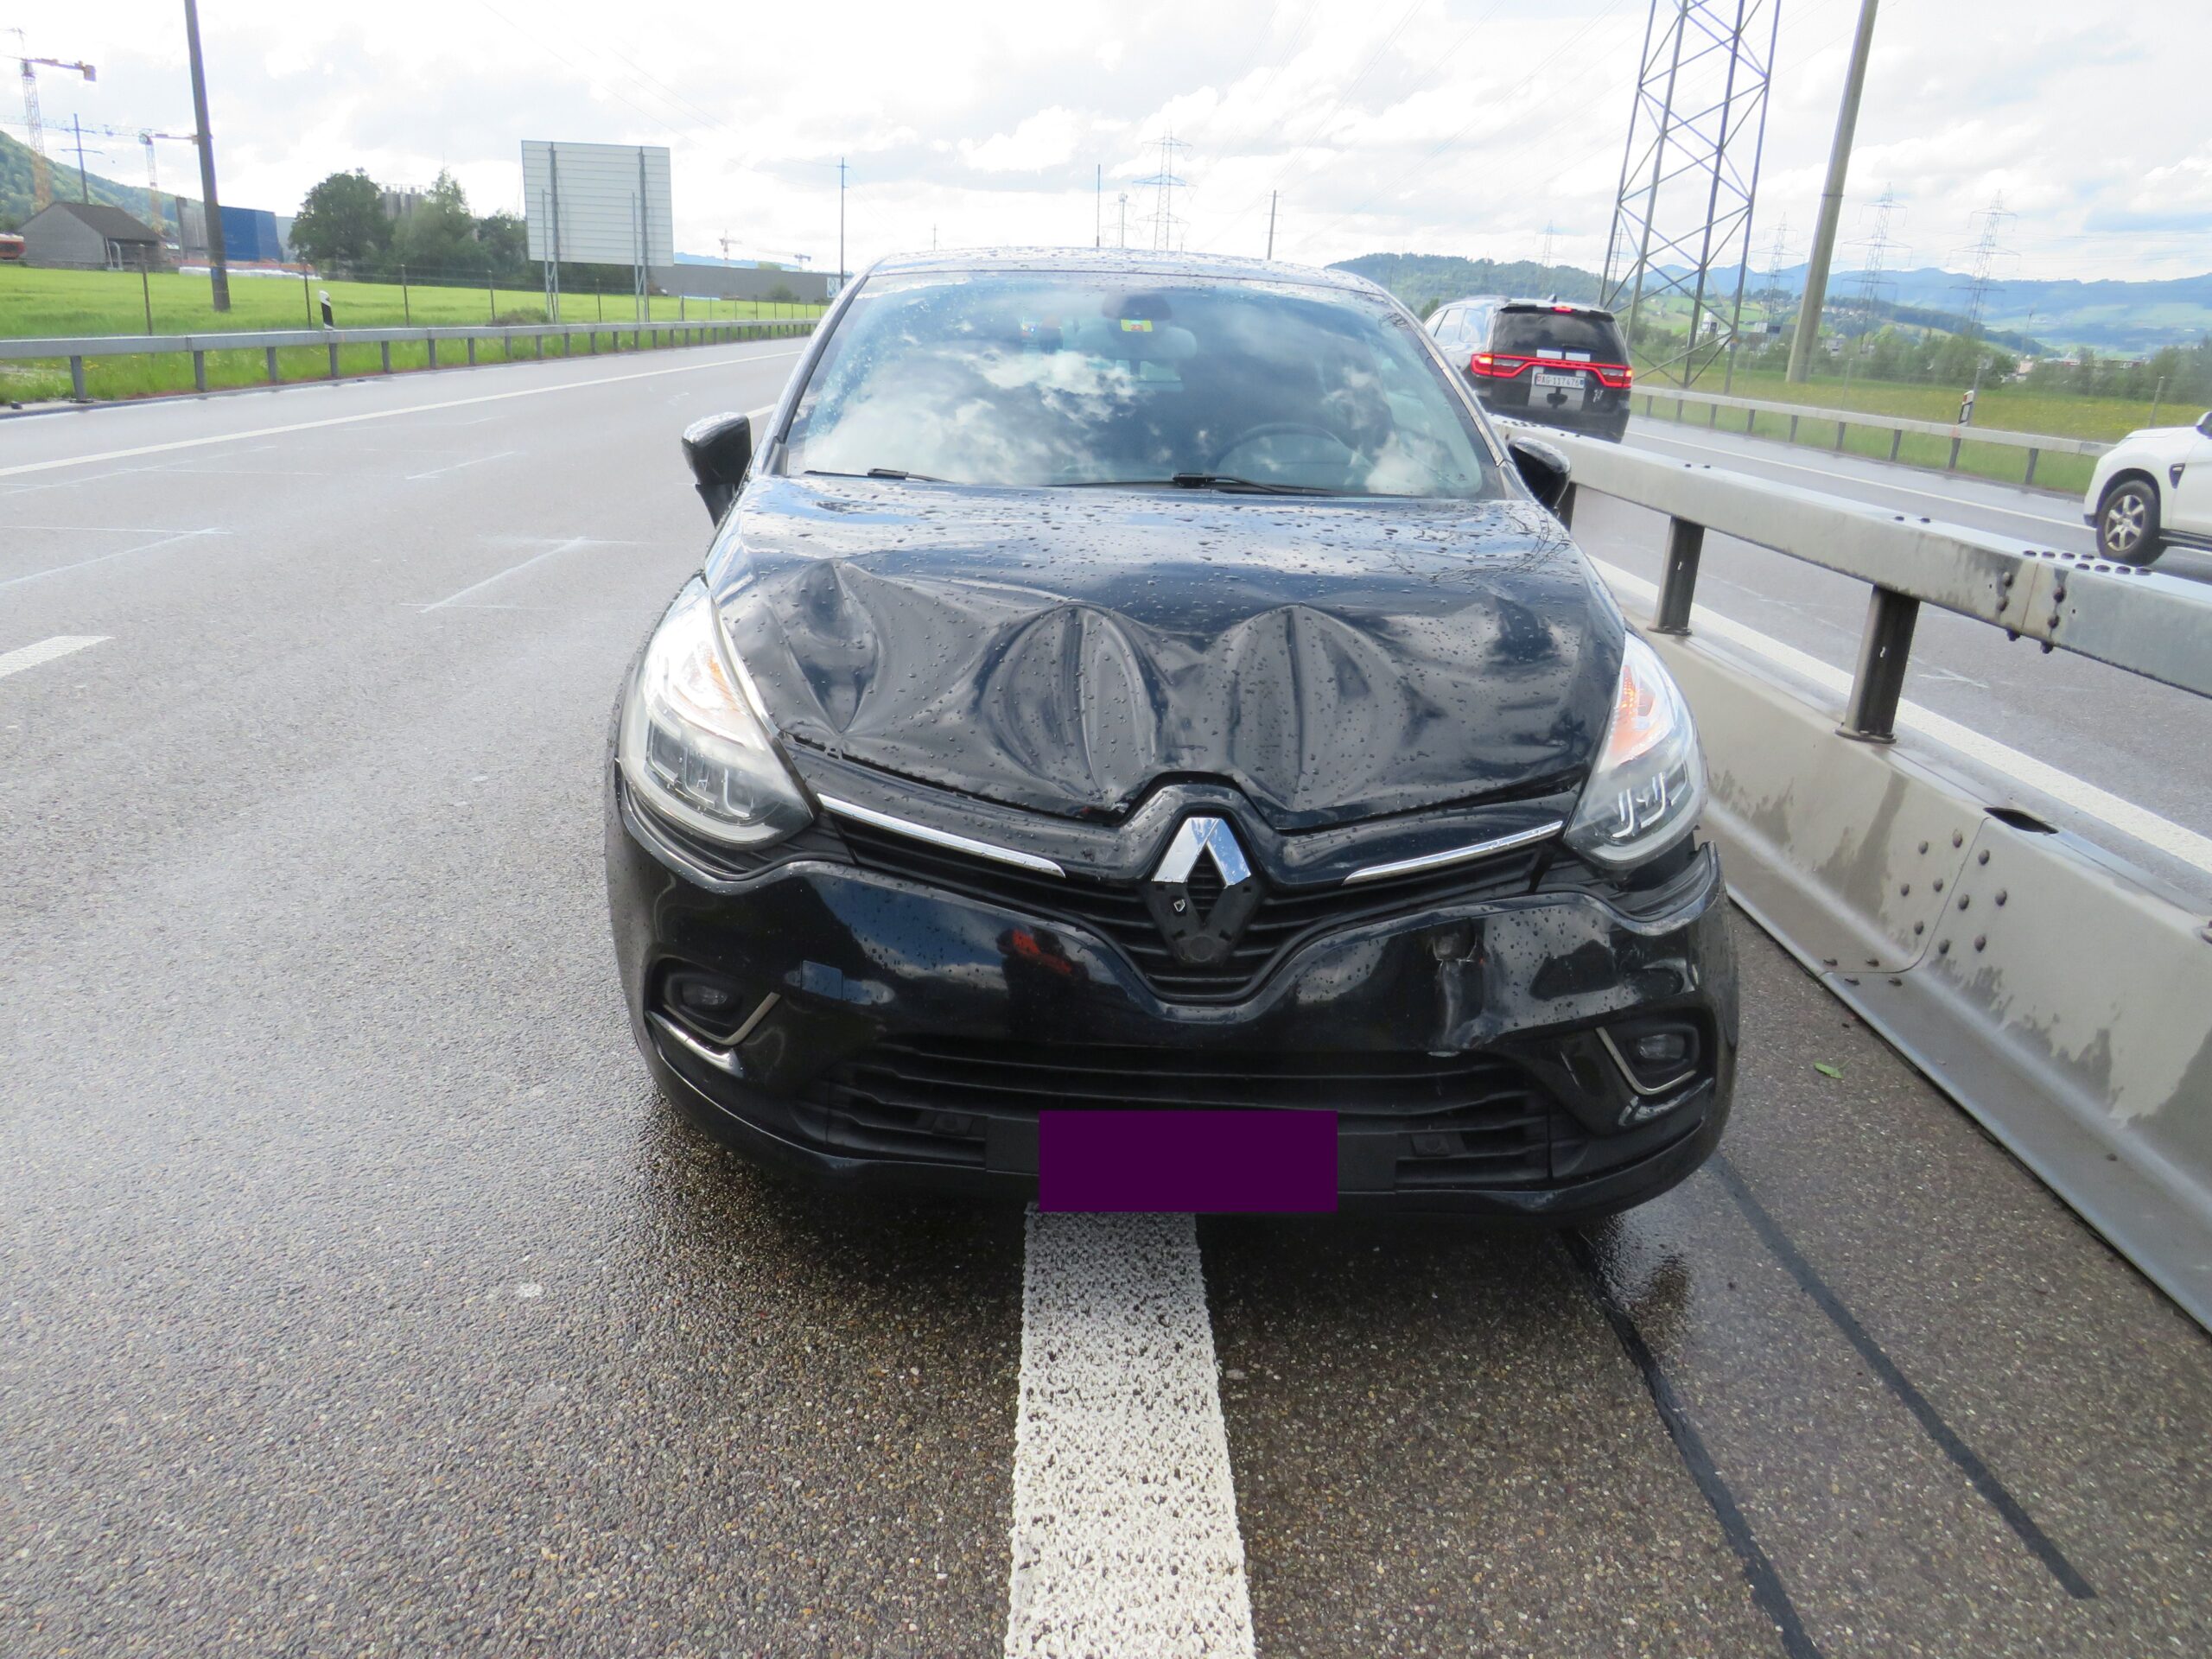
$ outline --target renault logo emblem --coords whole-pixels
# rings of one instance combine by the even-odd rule
[[[1193,817],[1182,822],[1146,887],[1147,906],[1179,961],[1195,965],[1224,962],[1257,907],[1261,889],[1230,823],[1216,817]],[[1210,861],[1220,887],[1198,880],[1201,860]]]

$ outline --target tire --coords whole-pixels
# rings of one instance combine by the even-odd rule
[[[2107,488],[2098,506],[2095,530],[2099,556],[2118,563],[2147,567],[2163,552],[2158,493],[2155,484],[2144,477],[2124,477]]]

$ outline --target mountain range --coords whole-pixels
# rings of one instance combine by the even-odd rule
[[[2031,339],[2048,347],[2090,347],[2101,353],[2133,355],[2170,345],[2190,345],[2212,331],[2212,274],[2165,280],[2039,281],[2014,278],[1991,282],[1984,299],[1983,324],[1992,336],[2019,346]],[[1341,262],[1335,268],[1355,271],[1387,288],[1412,307],[1478,293],[1501,293],[1595,302],[1601,286],[1598,275],[1576,267],[1421,254],[1375,253]],[[1883,314],[1936,327],[1961,323],[1971,277],[1934,267],[1881,272],[1872,287]],[[1828,288],[1831,304],[1856,296],[1866,284],[1862,272],[1834,272]],[[1770,274],[1775,285],[1793,302],[1802,296],[1806,268],[1801,264]],[[1753,271],[1747,284],[1754,292],[1768,288],[1770,274]]]

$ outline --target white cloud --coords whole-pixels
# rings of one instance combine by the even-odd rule
[[[1010,132],[1001,132],[979,143],[963,142],[961,148],[968,166],[983,172],[1033,171],[1064,164],[1074,156],[1079,141],[1086,135],[1084,119],[1068,109],[1055,106],[1032,114]]]
[[[1164,131],[1187,140],[1173,205],[1189,247],[1256,252],[1264,245],[1270,192],[1281,192],[1277,252],[1315,264],[1382,248],[1527,257],[1551,224],[1560,257],[1601,264],[1646,9],[1638,0],[1318,0],[1312,5],[1192,0],[942,0],[931,6],[856,0],[830,15],[674,2],[647,31],[609,31],[605,10],[573,0],[386,0],[372,13],[279,0],[227,0],[202,12],[225,196],[285,212],[323,174],[358,165],[391,181],[423,182],[449,165],[480,208],[519,206],[518,140],[526,136],[671,144],[680,245],[705,251],[724,232],[753,251],[836,258],[837,159],[851,162],[845,219],[855,258],[918,245],[1091,238],[1093,165],[1107,169],[1103,214],[1110,236],[1127,193],[1132,235],[1147,212]],[[1885,8],[1861,120],[1846,239],[1885,185],[1896,186],[1916,259],[1942,260],[1973,239],[1972,214],[2004,189],[2022,276],[2173,276],[2212,269],[2212,162],[2202,131],[2200,66],[2212,59],[2212,7],[2084,10],[2075,0],[1925,0]],[[99,82],[43,84],[50,132],[76,116],[122,136],[87,137],[88,162],[121,180],[140,175],[137,130],[190,130],[191,111],[175,0],[17,0],[34,52],[98,62]],[[1758,216],[1763,228],[1787,220],[1799,253],[1814,218],[1857,0],[1784,0]],[[165,180],[191,174],[182,149],[163,156]]]

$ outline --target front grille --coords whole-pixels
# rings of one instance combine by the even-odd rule
[[[844,1149],[981,1166],[994,1126],[1033,1127],[1041,1110],[1090,1108],[1335,1109],[1341,1134],[1375,1148],[1381,1160],[1365,1164],[1398,1188],[1543,1187],[1583,1143],[1585,1133],[1526,1071],[1510,1060],[1485,1055],[1426,1056],[1354,1052],[1224,1052],[1106,1046],[1031,1045],[920,1037],[882,1042],[818,1076],[804,1093],[827,1113],[830,1139]]]
[[[1277,887],[1262,880],[1263,897],[1238,943],[1223,961],[1203,965],[1178,961],[1145,904],[1140,883],[1103,881],[1072,874],[1065,879],[1036,874],[844,819],[838,829],[861,867],[1008,906],[1041,919],[1058,919],[1080,926],[1116,946],[1160,995],[1179,1001],[1226,1001],[1247,996],[1299,944],[1322,933],[1453,901],[1503,896],[1528,891],[1544,847],[1527,848],[1445,869],[1344,887]],[[1194,893],[1204,877],[1213,881],[1200,900],[1208,906],[1220,893],[1211,860],[1203,858],[1192,873]]]

